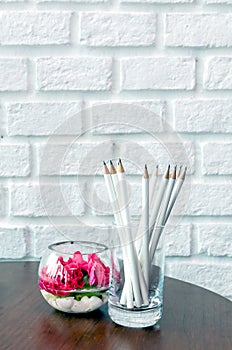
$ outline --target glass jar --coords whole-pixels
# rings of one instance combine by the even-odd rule
[[[110,279],[109,254],[109,250],[105,245],[97,243],[85,241],[65,241],[49,245],[45,253],[41,259],[38,272],[39,278],[39,288],[45,300],[53,307],[58,310],[69,313],[86,313],[97,309],[107,302],[108,296],[108,291]]]
[[[144,238],[145,234],[141,233],[140,237],[134,240],[125,240],[126,233],[129,229],[132,237],[136,237],[138,230],[138,224],[132,226],[116,227],[117,232],[114,234],[116,244],[112,250],[111,263],[112,276],[109,295],[108,310],[110,318],[116,323],[123,326],[135,328],[140,328],[152,326],[158,323],[162,316],[163,308],[163,293],[164,271],[165,265],[164,226],[158,226],[154,228],[154,238],[155,246],[147,252],[143,246],[145,243]],[[148,257],[148,265],[145,264],[145,257]],[[146,265],[148,270],[146,271]]]

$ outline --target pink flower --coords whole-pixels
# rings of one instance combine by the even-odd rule
[[[73,257],[73,261],[82,269],[87,271],[88,269],[88,265],[87,261],[84,260],[81,253],[78,251],[74,253]]]
[[[97,255],[98,254],[89,254],[88,257],[88,266],[89,280],[89,284],[92,285],[105,287],[109,285],[110,269],[109,267],[106,267]]]
[[[40,288],[45,290],[48,292],[58,296],[64,296],[70,294],[70,292],[84,287],[86,283],[90,285],[101,286],[108,286],[109,282],[109,274],[110,270],[108,266],[107,268],[96,254],[88,254],[88,262],[84,260],[82,255],[79,251],[74,253],[73,257],[65,261],[62,256],[58,257],[57,261],[55,266],[45,266],[41,271],[40,275],[39,284]],[[87,280],[83,278],[88,277]]]

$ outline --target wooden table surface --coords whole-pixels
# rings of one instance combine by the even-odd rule
[[[41,296],[37,284],[37,272],[38,264],[34,262],[2,262],[0,268],[0,350],[21,350],[49,350],[94,349],[127,350],[148,349],[171,350],[232,350],[232,303],[218,295],[196,286],[166,277],[165,285],[164,314],[159,328],[135,329],[127,328],[116,325],[108,317],[106,304],[100,309],[84,316],[70,315],[52,309]]]

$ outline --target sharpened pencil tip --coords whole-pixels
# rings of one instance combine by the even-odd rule
[[[147,168],[147,165],[145,164],[143,176],[146,180],[147,178],[148,180],[149,176]]]
[[[158,166],[157,164],[153,174],[154,176],[158,176]]]
[[[119,158],[118,165],[118,167],[117,172],[120,173],[124,173],[125,172],[124,168],[122,164],[121,158]]]
[[[183,172],[183,173],[180,174],[179,178],[183,180],[184,180],[186,175],[187,169],[187,168],[186,166]]]
[[[175,180],[176,178],[176,172],[177,166],[175,165],[173,170],[170,176],[170,178]]]
[[[169,164],[167,169],[164,175],[165,180],[166,179],[169,179],[170,168],[170,164]]]
[[[113,174],[117,173],[112,160],[110,160],[110,173]]]
[[[103,170],[104,174],[108,174],[107,175],[109,174],[109,170],[105,161],[103,161]]]
[[[179,170],[177,176],[178,177],[180,177],[181,172],[182,168],[182,165],[180,165]]]

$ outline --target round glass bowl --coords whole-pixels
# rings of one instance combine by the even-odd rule
[[[39,278],[39,288],[45,300],[53,307],[58,310],[69,313],[86,313],[97,309],[107,302],[110,279],[109,256],[109,249],[104,245],[92,242],[84,241],[66,241],[56,243],[49,245],[45,253],[41,259],[38,272]]]

